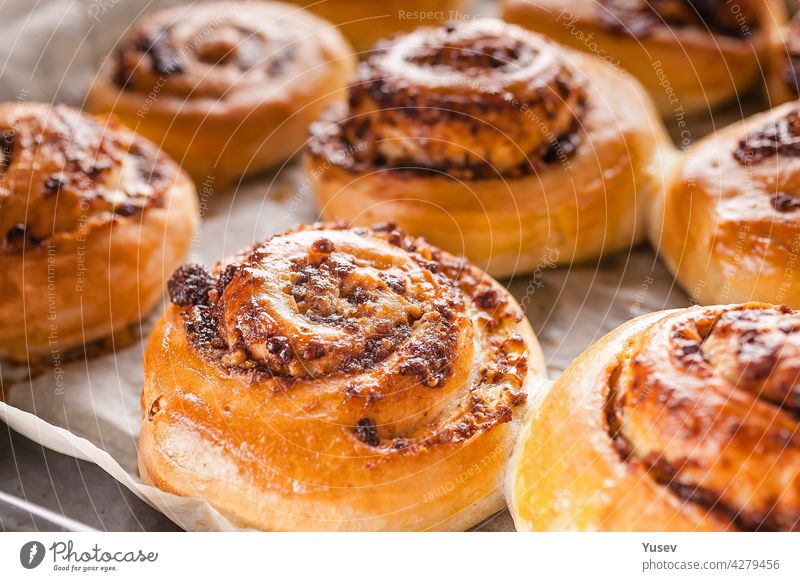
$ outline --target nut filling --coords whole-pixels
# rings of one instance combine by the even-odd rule
[[[229,99],[238,91],[267,82],[282,82],[298,59],[297,43],[302,34],[270,22],[271,15],[262,17],[258,7],[231,6],[223,15],[212,5],[206,7],[199,5],[188,12],[182,7],[155,13],[140,20],[118,48],[109,73],[116,85],[125,90],[148,94],[153,91],[179,97]]]
[[[649,477],[672,490],[677,496],[710,512],[731,528],[743,530],[800,530],[800,328],[800,315],[787,308],[777,309],[756,304],[736,307],[712,307],[690,311],[681,320],[661,322],[648,340],[628,347],[628,355],[612,374],[607,410],[609,433],[625,462],[646,472]],[[669,357],[663,357],[663,343],[669,344]]]
[[[768,123],[739,142],[738,147],[733,154],[734,158],[742,165],[757,163],[776,155],[789,156],[795,156],[800,155],[800,110],[793,110],[785,118]]]
[[[312,127],[311,153],[349,171],[362,171],[381,166],[408,172],[438,171],[457,178],[511,177],[531,174],[545,165],[573,154],[580,141],[580,124],[586,105],[585,83],[580,74],[558,56],[558,49],[540,37],[496,20],[486,19],[424,29],[382,42],[360,67],[357,80],[350,88],[348,107],[331,110],[324,120]]]
[[[255,382],[267,382],[278,392],[329,377],[347,378],[344,399],[375,404],[385,398],[414,398],[414,390],[440,390],[445,400],[456,397],[458,403],[441,411],[434,430],[428,434],[403,433],[363,415],[351,430],[352,436],[366,445],[404,451],[433,438],[462,439],[511,419],[513,408],[525,401],[524,382],[528,372],[527,347],[522,337],[511,331],[524,316],[488,278],[462,259],[457,259],[397,230],[393,225],[352,229],[336,224],[319,224],[274,236],[208,272],[198,265],[187,265],[177,270],[168,285],[172,302],[180,307],[189,344],[203,357],[229,374],[250,374]],[[475,357],[479,365],[468,363]]]

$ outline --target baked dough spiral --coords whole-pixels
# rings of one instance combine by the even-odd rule
[[[755,300],[800,307],[800,272],[797,267],[800,233],[797,217],[800,209],[800,108],[797,103],[788,103],[768,112],[756,115],[707,137],[691,147],[684,156],[662,204],[653,204],[652,240],[663,260],[690,296],[701,305]]]
[[[786,307],[752,303],[732,306],[699,307],[654,313],[637,318],[610,333],[578,358],[557,381],[535,409],[515,451],[509,477],[509,503],[519,530],[693,531],[702,530],[800,530],[800,381],[800,314]]]
[[[367,2],[360,0],[296,0],[295,3],[300,4],[329,21],[335,23],[358,51],[363,52],[370,50],[378,40],[398,32],[408,32],[422,25],[428,25],[456,19],[467,4],[466,0],[374,0]]]
[[[146,351],[140,455],[140,474],[162,489],[182,495],[202,497],[239,525],[267,530],[460,530],[502,509],[501,478],[528,396],[543,375],[543,359],[533,332],[514,300],[501,286],[474,267],[401,232],[393,226],[351,229],[327,222],[286,232],[248,249],[209,272],[197,264],[178,268],[170,283],[172,304],[155,330]]]
[[[195,188],[187,176],[151,143],[131,132],[114,119],[96,119],[66,106],[25,103],[0,104],[0,347],[0,357],[21,361],[64,357],[69,351],[123,329],[141,319],[161,297],[167,277],[188,251],[196,226],[197,204]]]
[[[774,44],[787,17],[783,0],[738,0],[734,2],[716,2],[689,0],[503,0],[503,17],[507,20],[548,36],[565,45],[595,54],[610,64],[626,70],[639,79],[655,99],[663,115],[673,118],[705,111],[737,98],[761,83],[763,71],[769,68]]]
[[[587,260],[631,246],[641,235],[643,198],[661,188],[661,154],[672,151],[662,125],[635,81],[621,76],[591,57],[562,49],[543,38],[495,19],[480,19],[419,30],[381,42],[359,69],[356,81],[351,85],[348,107],[335,108],[313,128],[306,167],[324,217],[345,218],[359,225],[389,220],[455,254],[463,254],[493,276],[502,277],[536,268],[556,256],[559,263]],[[625,101],[624,111],[615,105]]]
[[[88,105],[95,112],[113,111],[130,127],[161,145],[200,183],[211,176],[224,184],[271,167],[288,159],[306,142],[308,126],[326,106],[344,97],[343,89],[355,65],[349,45],[333,25],[292,5],[279,2],[235,2],[219,1],[172,8],[149,14],[136,23],[100,71],[88,95]]]

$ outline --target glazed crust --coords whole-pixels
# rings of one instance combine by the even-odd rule
[[[534,409],[512,457],[508,483],[509,504],[518,529],[545,531],[584,530],[624,531],[800,530],[800,433],[798,429],[799,315],[787,308],[753,303],[735,306],[698,307],[654,313],[636,319],[611,332],[576,359]]]
[[[497,283],[472,266],[388,226],[350,230],[335,224],[319,224],[276,236],[245,251],[209,273],[195,264],[179,268],[169,285],[173,302],[153,334],[145,354],[144,417],[139,446],[141,475],[166,491],[203,498],[238,525],[267,530],[463,530],[503,508],[501,479],[529,395],[541,386],[544,366],[538,343],[514,299]]]
[[[0,105],[0,139],[3,143],[0,195],[0,315],[0,356],[18,361],[48,359],[60,361],[71,351],[121,330],[140,320],[161,297],[167,277],[188,251],[196,226],[197,202],[194,186],[180,168],[151,144],[112,119],[98,119],[64,106],[13,103]]]
[[[627,248],[639,241],[645,229],[641,213],[659,189],[674,152],[659,118],[635,80],[620,75],[591,56],[563,49],[534,34],[496,20],[484,19],[433,29],[426,28],[384,43],[359,71],[358,82],[351,87],[349,109],[330,112],[325,122],[315,125],[306,164],[323,217],[347,219],[358,225],[387,219],[453,253],[464,255],[494,277],[504,277],[555,262],[565,264],[592,259]],[[615,105],[625,101],[624,111]]]
[[[343,98],[342,91],[355,66],[351,47],[331,24],[294,6],[279,2],[209,2],[187,8],[178,7],[150,14],[139,21],[102,68],[89,91],[88,107],[95,112],[114,112],[124,123],[152,140],[174,157],[200,184],[210,178],[225,184],[284,162],[301,148],[307,139],[307,126],[331,103]]]
[[[329,21],[337,25],[359,53],[367,53],[379,40],[398,32],[408,32],[422,25],[434,24],[456,19],[467,4],[466,0],[382,0],[366,2],[362,0],[299,0],[295,2],[300,4]]]
[[[503,0],[503,18],[548,36],[564,45],[593,53],[614,66],[626,70],[639,79],[654,98],[662,115],[673,118],[706,111],[737,98],[759,84],[772,57],[780,26],[788,19],[782,0],[753,0],[736,3],[735,13],[726,2],[649,1],[631,2],[620,0]]]
[[[800,228],[798,224],[800,169],[800,120],[797,103],[789,103],[726,128],[700,141],[688,150],[667,192],[664,202],[653,206],[651,238],[654,246],[688,294],[699,303],[708,304],[757,300],[800,307],[800,278],[797,273],[796,256],[800,243]]]

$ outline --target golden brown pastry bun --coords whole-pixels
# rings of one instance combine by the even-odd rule
[[[790,103],[730,126],[698,142],[687,151],[662,203],[653,205],[651,240],[666,264],[690,296],[701,305],[756,300],[800,306],[800,267],[797,263],[800,247],[800,103]]]
[[[667,531],[800,530],[800,382],[800,315],[788,308],[756,303],[734,306],[697,307],[644,315],[614,330],[577,358],[536,406],[516,448],[509,471],[508,500],[517,528],[524,531]]]
[[[294,0],[295,3],[300,4],[329,21],[336,23],[358,52],[369,51],[378,40],[397,32],[408,32],[419,26],[460,19],[461,12],[467,4],[467,0]]]
[[[772,47],[787,16],[783,0],[738,0],[734,2],[694,2],[685,0],[503,0],[503,15],[505,19],[544,34],[563,44],[591,53],[637,77],[655,98],[663,115],[673,117],[705,111],[740,96],[761,83],[772,53]]]
[[[622,76],[593,57],[558,47],[540,36],[494,19],[478,19],[436,28],[426,28],[386,41],[362,64],[351,88],[348,110],[333,108],[324,121],[313,126],[306,168],[324,217],[345,218],[358,225],[390,220],[454,254],[462,254],[496,278],[534,269],[555,260],[560,264],[592,259],[636,244],[643,233],[645,198],[662,188],[662,153],[673,151],[658,116],[635,80]]]
[[[149,14],[137,23],[102,68],[89,92],[88,107],[95,112],[114,112],[130,127],[154,141],[173,157],[200,183],[211,177],[224,184],[268,168],[285,161],[306,142],[308,125],[331,103],[344,97],[343,87],[353,70],[355,57],[341,34],[329,23],[292,5],[278,2],[229,2],[219,1],[181,6]]]
[[[123,329],[141,319],[161,298],[167,278],[189,249],[197,221],[197,201],[194,185],[178,166],[151,144],[112,119],[98,119],[65,106],[9,103],[0,106],[0,357],[16,360],[46,360],[58,364],[70,351]]]
[[[141,477],[172,493],[203,498],[238,525],[267,530],[462,530],[503,508],[501,481],[527,398],[544,374],[542,356],[533,332],[513,298],[501,286],[471,265],[391,227],[351,229],[336,224],[319,224],[277,235],[246,250],[210,273],[197,264],[181,267],[170,281],[172,303],[152,336],[144,358],[143,422],[139,444]]]
[[[768,98],[771,105],[777,105],[789,101],[796,100],[800,95],[800,14],[796,14],[794,18],[782,29],[782,35],[780,41],[775,44],[774,55],[770,72],[768,87]]]

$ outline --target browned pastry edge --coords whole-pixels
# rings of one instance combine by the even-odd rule
[[[800,525],[800,430],[798,422],[800,359],[800,318],[792,309],[760,303],[679,309],[645,315],[616,328],[577,358],[537,405],[516,449],[508,484],[515,521],[522,530],[725,530],[796,530]],[[547,466],[557,454],[559,466]]]
[[[772,332],[779,334],[797,333],[800,328],[800,321],[788,307],[771,307],[760,303],[722,308],[712,308],[695,311],[670,327],[675,348],[668,354],[671,362],[685,374],[694,374],[707,377],[712,390],[718,364],[733,363],[727,359],[733,357],[743,362],[740,369],[726,369],[733,377],[733,389],[751,392],[759,406],[763,405],[778,416],[775,424],[794,424],[794,431],[776,427],[770,422],[767,433],[759,435],[746,427],[747,415],[742,418],[742,424],[732,424],[734,438],[739,433],[767,439],[763,443],[764,451],[773,444],[780,449],[800,448],[800,435],[796,421],[800,410],[800,393],[797,375],[800,369],[796,360],[788,373],[778,371],[784,347],[763,336],[764,332],[755,326],[759,316],[789,319]],[[719,516],[721,521],[730,521],[738,530],[793,530],[800,526],[800,507],[795,507],[794,514],[788,513],[776,498],[771,506],[734,506],[725,499],[722,492],[702,483],[705,479],[683,474],[691,471],[700,460],[689,456],[675,458],[659,451],[642,456],[626,434],[623,418],[627,408],[635,409],[642,401],[654,398],[652,392],[663,387],[661,376],[648,373],[651,364],[636,354],[611,372],[606,410],[608,432],[623,462],[639,465],[659,484],[668,488],[679,497]],[[705,411],[697,402],[668,388],[658,399],[665,413],[686,413],[690,416]],[[672,437],[703,438],[702,420],[699,416],[695,425],[687,421]],[[715,347],[723,350],[724,362],[714,362],[708,350],[711,336],[715,338]],[[637,340],[622,350],[637,353]],[[786,355],[790,358],[797,354],[790,350]],[[721,346],[716,335],[723,335]],[[753,410],[754,416],[762,410]]]

